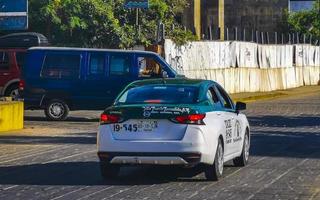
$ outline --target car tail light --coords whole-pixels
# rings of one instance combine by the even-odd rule
[[[204,119],[206,115],[204,114],[192,114],[188,115],[176,116],[173,121],[178,122],[176,123],[187,124],[192,124],[203,125],[205,124],[203,120]]]
[[[24,80],[20,80],[19,83],[18,87],[19,85],[19,90],[24,90],[25,85],[25,81]]]
[[[122,121],[121,117],[119,115],[107,114],[103,114],[105,113],[101,114],[100,119],[100,124],[109,124],[118,123]]]

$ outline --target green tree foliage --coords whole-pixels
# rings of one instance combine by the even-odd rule
[[[307,34],[310,34],[319,38],[320,38],[320,0],[317,0],[314,5],[312,9],[313,10],[289,13],[287,17],[287,21],[289,26],[289,30]]]
[[[150,8],[145,10],[140,10],[139,14],[140,32],[135,24],[136,16],[136,10],[129,10],[124,8],[124,0],[33,0],[29,0],[30,28],[33,31],[40,32],[44,34],[55,44],[66,46],[97,47],[120,48],[126,48],[138,44],[148,45],[154,42],[159,20],[168,28],[175,24],[176,31],[167,31],[167,36],[175,39],[178,31],[179,33],[179,42],[194,38],[190,31],[184,31],[177,21],[177,16],[179,16],[188,5],[186,0],[150,0]]]

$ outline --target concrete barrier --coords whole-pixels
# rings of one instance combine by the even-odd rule
[[[17,101],[0,101],[0,132],[7,131],[22,129],[24,124],[24,106],[23,102]]]
[[[266,69],[248,68],[238,68],[216,69],[189,70],[185,70],[184,73],[188,78],[196,78],[212,80],[216,81],[220,84],[230,93],[253,92],[267,92],[277,90],[283,90],[302,86],[311,85],[317,85],[320,79],[320,67],[293,67],[289,68],[270,68]]]

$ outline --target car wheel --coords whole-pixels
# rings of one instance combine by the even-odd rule
[[[214,161],[213,165],[210,165],[206,166],[205,172],[205,176],[207,180],[212,180],[217,181],[221,177],[223,172],[224,158],[224,152],[222,143],[221,139],[219,139],[218,144]]]
[[[243,167],[243,166],[247,165],[247,164],[249,160],[249,156],[250,142],[249,135],[248,131],[247,131],[244,138],[243,146],[241,155],[233,160],[234,165],[239,167]]]
[[[18,85],[13,85],[11,86],[6,90],[4,95],[7,96],[9,96],[13,98],[13,99],[17,99],[19,96],[19,92]]]
[[[45,110],[45,114],[47,118],[47,119],[55,121],[61,121],[66,119],[68,115],[69,111],[69,107],[68,106],[64,101],[57,99],[52,99],[54,100],[50,100],[46,106]]]
[[[118,175],[120,170],[120,166],[118,165],[114,165],[103,162],[100,161],[100,168],[101,174],[104,179],[109,179],[116,178]]]

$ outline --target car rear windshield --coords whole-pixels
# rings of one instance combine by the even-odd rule
[[[147,103],[154,104],[191,104],[196,102],[198,94],[198,88],[191,86],[181,86],[159,85],[150,85],[146,86],[143,86],[132,88],[123,93],[116,103],[117,104],[143,104]]]

